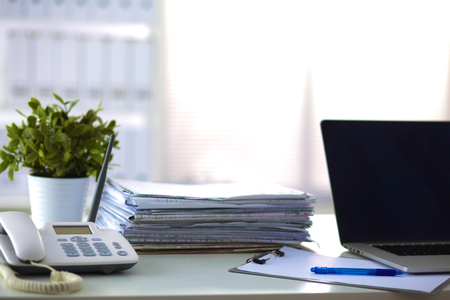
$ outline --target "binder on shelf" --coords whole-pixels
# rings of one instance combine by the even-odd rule
[[[78,90],[77,73],[79,66],[80,61],[78,60],[77,51],[77,41],[74,36],[68,36],[68,35],[62,39],[62,80],[63,96],[69,98],[75,98],[79,96]]]
[[[102,42],[98,37],[94,37],[87,40],[87,53],[86,60],[85,64],[87,69],[87,84],[86,88],[87,94],[87,98],[91,101],[98,101],[104,97],[103,81],[102,66]]]
[[[30,84],[27,76],[29,69],[29,64],[30,64],[28,52],[28,39],[25,31],[15,30],[10,32],[10,52],[11,57],[9,60],[8,69],[8,73],[10,93],[10,101],[27,101],[30,89]],[[13,103],[11,104],[15,105],[18,103]]]
[[[95,11],[96,11],[96,19],[100,21],[107,21],[111,20],[112,12],[112,3],[109,2],[111,1],[98,1],[97,4]]]
[[[155,22],[156,6],[158,4],[156,1],[152,0],[143,0],[139,2],[133,2],[134,4],[133,8],[134,14],[133,14],[136,20],[142,22]]]
[[[95,6],[91,4],[95,4],[95,1],[69,1],[65,4],[67,7],[67,13],[72,15],[74,19],[79,20],[84,20],[88,19],[88,15],[90,14],[90,10],[93,10],[93,6]]]
[[[20,17],[22,14],[23,9],[21,9],[22,3],[21,1],[2,1],[0,11],[3,16],[12,17]]]
[[[148,103],[151,98],[151,94],[155,84],[155,80],[151,70],[156,68],[154,60],[155,58],[155,45],[149,41],[146,40],[142,41],[135,41],[132,46],[134,51],[133,56],[129,58],[133,67],[132,85],[131,89],[135,104],[135,108],[145,110],[148,108]]]
[[[126,83],[126,79],[130,77],[126,69],[127,63],[126,61],[127,57],[126,46],[126,42],[122,40],[116,38],[110,42],[111,52],[111,67],[110,98],[115,102],[115,106],[119,105],[124,109],[128,103],[124,103],[127,97]]]
[[[38,37],[37,41],[36,62],[36,80],[37,96],[46,100],[50,99],[51,94],[53,91],[52,64],[53,50],[52,52],[53,46],[52,48],[53,41],[50,33],[46,31],[40,31]]]
[[[21,1],[2,1],[5,2],[22,2],[22,5],[25,5],[24,10],[28,17],[33,18],[40,18],[48,16],[49,12],[48,9],[48,3],[45,2],[47,1],[25,1],[27,2]]]
[[[70,2],[76,2],[74,1],[49,1],[50,3],[49,12],[50,10],[50,17],[54,19],[62,19],[66,18],[68,10],[67,8],[67,4],[70,4]]]

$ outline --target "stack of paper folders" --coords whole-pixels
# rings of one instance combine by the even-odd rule
[[[304,241],[310,241],[308,229],[312,224],[310,217],[314,212],[313,204],[315,200],[313,195],[274,184],[223,183],[219,184],[179,184],[135,181],[108,178],[103,194],[96,223],[103,228],[111,228],[120,231],[137,250],[158,252],[158,250],[179,249],[189,250],[209,249],[224,250],[273,248],[280,245],[298,245]]]

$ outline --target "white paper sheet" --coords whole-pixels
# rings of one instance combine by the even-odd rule
[[[281,257],[273,257],[262,265],[252,262],[236,267],[228,271],[234,272],[270,276],[282,278],[302,280],[346,285],[387,290],[398,290],[414,292],[431,293],[436,293],[447,284],[450,279],[450,274],[437,274],[417,275],[407,274],[396,276],[345,275],[316,274],[310,271],[311,267],[319,266],[349,268],[392,268],[375,261],[325,256],[307,251],[295,249],[288,247],[282,247],[281,251],[285,252],[285,256]]]
[[[273,199],[280,198],[285,199],[289,198],[296,199],[307,199],[307,193],[271,183],[230,183],[208,184],[179,184],[169,183],[149,182],[129,180],[119,179],[111,179],[116,183],[131,190],[137,194],[146,195],[157,195],[172,196],[190,198],[227,199],[231,198],[234,200],[259,199]]]

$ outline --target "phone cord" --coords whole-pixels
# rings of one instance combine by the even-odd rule
[[[83,283],[83,279],[78,275],[64,271],[58,271],[51,267],[43,264],[36,263],[31,261],[32,266],[48,268],[51,272],[50,276],[51,282],[42,282],[17,278],[15,273],[12,269],[5,265],[0,265],[0,274],[3,278],[7,286],[14,289],[27,292],[45,294],[69,294],[81,290]]]

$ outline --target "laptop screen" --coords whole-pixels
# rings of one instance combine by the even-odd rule
[[[336,216],[341,243],[358,242],[405,242],[450,240],[450,122],[402,121],[358,121],[326,120],[321,123],[323,138]]]

